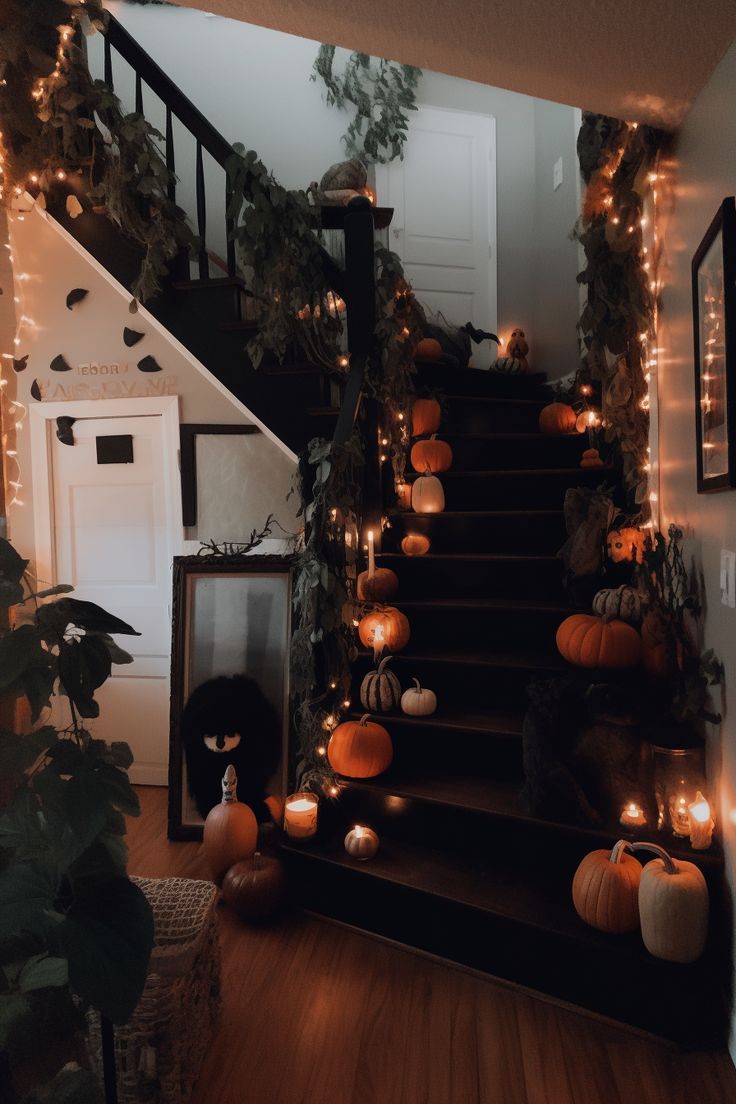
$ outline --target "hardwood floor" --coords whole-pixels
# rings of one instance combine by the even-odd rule
[[[223,957],[224,1003],[221,1023],[190,1104],[694,1104],[725,1104],[736,1100],[736,1073],[726,1052],[681,1054],[649,1040],[505,986],[309,916],[291,915],[275,928],[248,928],[223,907],[220,912]],[[166,841],[166,789],[140,787],[142,818],[129,821],[130,873],[146,876],[205,876],[199,844]]]

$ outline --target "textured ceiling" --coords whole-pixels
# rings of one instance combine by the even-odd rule
[[[318,40],[547,99],[617,116],[676,127],[736,35],[736,0],[557,0],[465,0],[463,4],[437,0],[258,0],[174,0],[181,4]]]

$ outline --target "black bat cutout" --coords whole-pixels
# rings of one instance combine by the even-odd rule
[[[148,373],[158,372],[162,370],[160,366],[153,356],[149,355],[138,362],[137,367],[141,372]]]
[[[35,378],[31,386],[30,393],[32,398],[38,401],[42,401],[42,397],[39,386],[38,381]]]
[[[67,362],[63,355],[59,354],[52,361],[50,365],[50,370],[57,372],[62,372],[71,371],[72,367]]]
[[[67,309],[71,310],[75,305],[83,300],[89,293],[87,289],[79,288],[75,288],[69,292],[66,298],[66,303]]]
[[[123,338],[124,342],[127,347],[131,347],[138,343],[145,335],[145,333],[134,330],[128,327],[124,328]]]
[[[20,358],[15,358],[13,361],[13,367],[16,373],[18,373],[26,369],[29,357],[29,354],[26,355]]]
[[[62,444],[73,446],[75,443],[72,431],[72,427],[76,419],[69,416],[60,416],[56,418],[57,427],[56,436]]]

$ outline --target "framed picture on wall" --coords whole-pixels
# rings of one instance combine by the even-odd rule
[[[699,494],[736,488],[736,309],[736,204],[733,196],[723,201],[692,261],[692,272],[697,462],[697,487]]]
[[[291,631],[292,560],[288,557],[248,555],[231,557],[196,556],[174,557],[169,782],[169,839],[201,839],[205,813],[219,799],[221,778],[231,761],[239,775],[238,796],[263,820],[258,807],[266,793],[283,796],[286,766],[289,707],[289,650]]]

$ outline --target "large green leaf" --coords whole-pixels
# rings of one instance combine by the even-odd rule
[[[94,698],[94,691],[103,684],[110,673],[111,663],[109,652],[102,641],[93,636],[84,636],[75,643],[68,644],[62,641],[59,646],[59,677],[63,688],[83,718],[91,718],[99,715],[99,707]]]
[[[0,539],[0,608],[5,608],[23,601],[23,588],[21,582],[29,561],[22,559],[7,539]]]
[[[20,990],[25,993],[44,988],[65,986],[68,982],[68,964],[66,959],[52,956],[47,954],[41,954],[30,957],[19,973],[18,982]]]
[[[48,665],[49,659],[41,645],[41,638],[36,626],[22,624],[19,628],[0,638],[0,693],[15,686],[28,668],[40,663]]]
[[[0,911],[0,940],[10,938],[20,931],[30,932],[43,935],[49,930],[48,916],[55,910],[56,882],[49,865],[41,863],[23,863],[17,862],[0,872],[0,900],[2,904]]]
[[[58,930],[60,947],[69,961],[70,983],[74,992],[118,1024],[127,1022],[140,999],[144,987],[153,940],[154,930],[151,908],[142,891],[125,877],[112,878],[102,883],[94,877],[80,879],[74,883],[74,902]]]
[[[49,627],[62,637],[66,626],[70,623],[91,632],[110,633],[117,633],[136,636],[141,635],[128,624],[93,603],[71,598],[63,598],[58,601],[42,606],[37,614],[38,624]]]
[[[50,726],[45,726],[29,734],[22,736],[7,732],[0,732],[0,775],[11,770],[23,772],[30,768],[36,761],[39,756],[56,744],[58,737],[55,729]]]
[[[103,1104],[103,1095],[99,1080],[91,1070],[82,1068],[74,1063],[68,1063],[45,1085],[36,1087],[23,1099],[22,1104]]]

